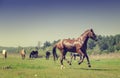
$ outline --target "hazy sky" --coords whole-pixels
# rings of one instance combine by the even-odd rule
[[[36,46],[39,40],[42,44],[43,43],[46,41],[52,41],[65,38],[75,38],[81,35],[86,29],[93,28],[93,29],[96,34],[103,35],[113,35],[120,34],[120,0],[0,0],[0,46]]]

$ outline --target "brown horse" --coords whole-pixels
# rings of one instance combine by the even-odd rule
[[[63,67],[63,60],[66,60],[71,66],[71,61],[67,61],[67,59],[65,57],[67,52],[72,52],[77,53],[82,56],[82,57],[78,63],[80,65],[83,61],[85,57],[87,58],[88,66],[89,67],[91,67],[90,63],[89,58],[86,51],[87,47],[87,43],[89,38],[93,39],[93,40],[97,41],[96,35],[95,34],[93,30],[91,29],[86,30],[80,37],[79,37],[75,39],[64,39],[55,44],[55,46],[53,48],[53,53],[54,61],[57,56],[56,52],[56,48],[58,48],[60,50],[61,54],[60,62],[61,64],[61,70]]]
[[[24,49],[23,48],[20,52],[20,54],[22,58],[22,59],[26,59],[25,58],[26,53]]]

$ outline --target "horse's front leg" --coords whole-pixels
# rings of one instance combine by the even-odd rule
[[[92,67],[91,66],[88,55],[85,53],[86,58],[88,63],[88,67]]]
[[[85,55],[81,55],[80,58],[80,60],[78,64],[80,65],[83,61],[85,57]]]
[[[78,63],[80,65],[83,61],[85,57],[84,53],[79,49],[78,51],[77,49],[77,53],[80,55],[80,59]]]

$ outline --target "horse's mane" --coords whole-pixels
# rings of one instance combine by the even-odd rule
[[[83,33],[80,35],[82,36],[89,31],[89,29],[87,30]]]
[[[81,36],[82,36],[89,31],[89,29],[87,30],[78,37],[77,40],[81,38]]]

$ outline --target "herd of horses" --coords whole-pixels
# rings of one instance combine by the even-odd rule
[[[37,49],[35,52],[34,49],[31,53],[30,51],[29,58],[38,58],[39,57]],[[21,54],[22,59],[25,59],[26,51],[25,53],[24,49],[20,51],[20,56]],[[48,51],[46,51],[46,59],[48,60],[50,56],[51,53]]]
[[[38,58],[39,56],[38,55],[38,51],[34,51],[34,50],[30,52],[29,57],[30,58]],[[26,51],[23,49],[21,49],[19,53],[20,53],[21,58],[24,60],[26,56]],[[5,59],[7,58],[7,51],[6,50],[2,50],[2,54]],[[51,52],[50,54],[50,51],[46,51],[46,57],[45,55],[46,59],[47,60],[48,60],[50,56]]]
[[[89,58],[86,51],[87,49],[87,43],[89,39],[90,38],[96,41],[97,41],[97,39],[96,35],[93,30],[94,29],[89,29],[87,30],[77,38],[71,39],[65,39],[61,40],[54,45],[52,50],[53,58],[54,61],[58,59],[58,54],[57,56],[56,49],[57,49],[59,50],[61,54],[60,59],[61,69],[65,68],[64,67],[63,62],[63,60],[66,60],[69,65],[73,64],[72,63],[72,57],[73,59],[73,56],[75,61],[77,55],[80,59],[78,63],[79,65],[83,62],[85,57],[86,57],[87,61],[88,67],[92,67],[91,66],[89,59]],[[37,58],[38,56],[38,51],[32,51],[29,56],[29,58]],[[25,58],[26,53],[24,49],[23,48],[20,52],[22,59],[26,59]],[[71,56],[69,57],[71,57],[70,61],[68,60],[67,60],[66,56],[67,52],[71,52]],[[46,53],[46,60],[48,60],[51,54],[48,50]],[[6,50],[3,50],[3,54],[5,58],[7,58],[7,54]]]

